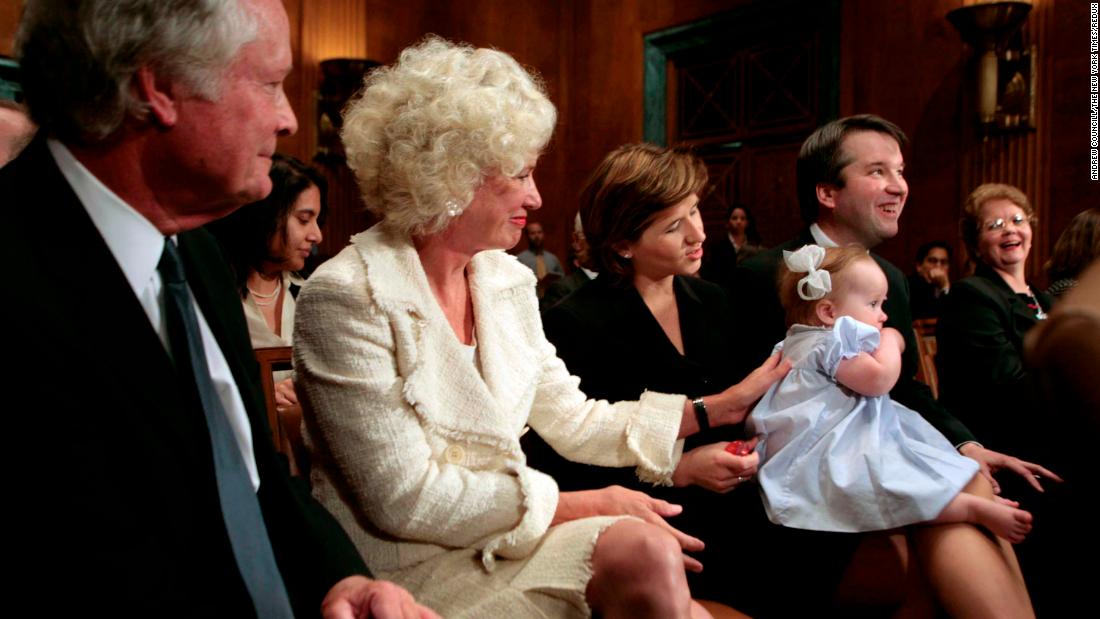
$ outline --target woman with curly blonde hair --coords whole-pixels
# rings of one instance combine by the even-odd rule
[[[581,492],[560,492],[553,478],[528,467],[518,439],[528,424],[557,449],[575,460],[606,466],[634,466],[641,479],[670,484],[686,437],[703,426],[741,422],[751,405],[787,368],[773,359],[740,384],[706,398],[706,411],[699,416],[684,396],[649,392],[636,402],[588,401],[544,337],[538,313],[533,273],[503,251],[518,243],[529,212],[542,206],[532,173],[555,125],[556,112],[537,80],[504,52],[453,44],[434,37],[404,51],[395,65],[371,73],[360,96],[347,108],[342,138],[368,208],[382,217],[382,223],[353,238],[350,246],[315,272],[299,296],[295,350],[315,495],[344,525],[373,571],[406,586],[420,601],[449,617],[578,617],[596,611],[607,617],[673,617],[706,616],[691,600],[683,570],[700,567],[681,553],[703,545],[664,522],[680,508],[621,487]]]

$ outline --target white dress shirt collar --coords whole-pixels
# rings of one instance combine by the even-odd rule
[[[839,246],[836,242],[831,239],[820,227],[816,222],[810,225],[810,232],[816,244],[826,248],[834,248]]]
[[[135,292],[139,295],[153,277],[164,247],[164,235],[147,219],[106,186],[80,163],[64,145],[53,139],[48,139],[47,145],[63,175],[84,207]]]
[[[171,349],[165,318],[161,279],[156,267],[164,250],[165,237],[153,224],[100,181],[60,142],[50,139],[47,145],[62,174],[71,187],[114,257],[167,351]],[[252,436],[246,410],[230,367],[189,287],[211,377],[232,428],[254,488],[258,489],[260,482],[252,444]]]

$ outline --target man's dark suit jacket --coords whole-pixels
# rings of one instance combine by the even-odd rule
[[[918,273],[913,273],[907,279],[909,286],[911,315],[915,319],[939,318],[948,295],[942,293],[937,295],[938,287],[928,282]]]
[[[548,286],[540,302],[541,309],[545,311],[566,298],[591,280],[585,271],[579,267],[574,267],[574,269],[569,275],[554,282]]]
[[[230,548],[217,493],[210,441],[202,411],[186,407],[170,358],[114,258],[39,138],[16,160],[0,171],[0,194],[17,230],[2,244],[6,272],[7,409],[5,434],[6,472],[17,490],[8,496],[5,554],[16,578],[8,593],[53,615],[66,610],[100,610],[111,616],[249,617],[255,614]],[[318,616],[322,597],[338,579],[367,570],[342,529],[310,496],[303,482],[289,478],[284,459],[274,451],[240,300],[225,262],[210,235],[200,229],[177,236],[192,291],[231,368],[250,418],[254,453],[261,481],[258,497],[279,566],[298,617]]]
[[[744,341],[754,353],[753,358],[760,362],[768,355],[776,344],[784,339],[786,331],[785,316],[777,291],[778,275],[783,250],[794,251],[805,245],[816,243],[807,227],[799,236],[783,244],[760,253],[739,265],[736,273],[734,289],[735,306],[739,311],[738,322],[744,335]],[[975,439],[969,430],[934,399],[929,388],[915,379],[919,359],[916,339],[912,328],[907,281],[903,273],[890,263],[872,252],[872,256],[885,273],[888,281],[888,296],[883,308],[887,315],[886,326],[895,328],[903,335],[906,343],[901,374],[897,384],[890,394],[891,398],[920,413],[955,445]]]

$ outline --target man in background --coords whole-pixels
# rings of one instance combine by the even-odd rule
[[[541,309],[547,309],[568,296],[598,275],[595,271],[589,270],[589,249],[583,229],[579,212],[574,217],[574,228],[572,234],[572,257],[573,269],[570,274],[549,285],[541,301]]]
[[[20,218],[22,232],[3,244],[3,259],[14,268],[6,285],[9,405],[7,457],[16,491],[9,493],[7,559],[16,566],[14,591],[47,614],[89,613],[116,616],[340,617],[433,617],[398,586],[370,579],[356,549],[274,450],[241,306],[230,273],[213,239],[199,227],[271,192],[269,170],[277,138],[298,128],[281,84],[291,69],[288,18],[278,0],[210,0],[199,2],[152,0],[27,1],[17,40],[27,103],[41,135],[0,173],[0,187],[8,212]]]
[[[564,272],[560,262],[556,256],[544,249],[544,231],[541,223],[532,221],[527,223],[525,230],[528,245],[527,249],[517,255],[518,260],[534,272],[537,280],[541,282],[549,275],[563,276]]]
[[[932,241],[922,245],[918,250],[916,257],[916,270],[908,279],[910,294],[910,304],[913,319],[938,318],[943,304],[950,287],[949,276],[951,253],[950,245],[943,241]]]

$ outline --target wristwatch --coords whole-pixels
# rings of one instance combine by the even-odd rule
[[[706,407],[703,398],[701,397],[692,400],[692,403],[699,427],[700,431],[706,430],[710,428],[709,420]]]

